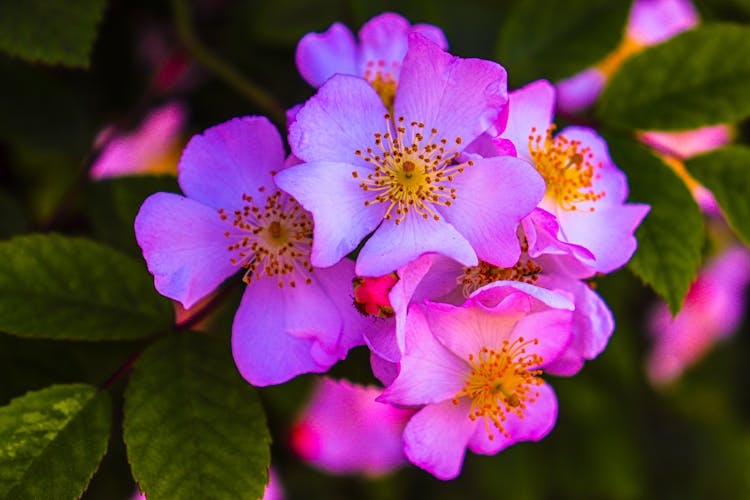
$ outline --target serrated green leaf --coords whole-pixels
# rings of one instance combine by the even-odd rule
[[[737,235],[746,245],[750,246],[750,148],[745,146],[733,145],[691,159],[685,162],[687,169],[697,180],[712,192],[728,222]]]
[[[15,238],[0,244],[0,330],[19,336],[55,339],[84,340],[129,340],[148,336],[170,327],[173,322],[173,312],[169,301],[158,295],[153,287],[153,283],[143,264],[112,249],[90,240],[52,235],[34,234]]]
[[[496,59],[507,68],[512,87],[517,87],[539,78],[555,80],[572,75],[601,60],[616,47],[623,35],[630,2],[623,0],[570,0],[560,5],[544,0],[525,0],[516,3],[506,17],[501,29],[496,49]]]
[[[697,273],[701,260],[701,252],[705,236],[703,219],[699,208],[684,182],[661,160],[635,141],[619,137],[607,137],[612,158],[617,165],[627,173],[630,190],[629,201],[648,203],[652,208],[635,233],[639,247],[627,267],[655,290],[668,304],[672,313],[676,314],[681,309],[684,298]]]
[[[695,128],[706,125],[737,121],[750,115],[750,27],[731,24],[712,24],[685,32],[662,44],[653,46],[627,60],[612,77],[600,97],[596,115],[605,122],[615,126],[636,129],[675,130]]]
[[[106,451],[111,424],[111,405],[108,394],[84,384],[58,385],[30,393],[15,399],[8,405],[0,408],[0,498],[14,499],[27,498],[80,498]]]
[[[254,389],[238,375],[227,342],[194,332],[165,339],[149,348],[136,363],[125,397],[124,418],[124,437],[134,477],[150,500],[205,497],[254,499],[262,497],[268,476],[270,438],[266,426],[264,413]]]
[[[106,4],[106,0],[70,0],[63,2],[51,0],[0,1],[0,50],[28,61],[87,68],[89,64],[89,57],[96,34],[96,28],[102,16]]]
[[[107,243],[140,258],[141,252],[136,242],[134,230],[134,220],[144,200],[150,195],[157,192],[172,192],[179,193],[180,189],[175,176],[129,176],[102,180],[93,183],[89,186],[86,211],[98,238]]]

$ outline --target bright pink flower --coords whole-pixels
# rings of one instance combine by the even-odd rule
[[[435,303],[411,306],[407,317],[406,344],[398,376],[378,400],[398,405],[423,406],[408,423],[404,432],[405,453],[412,462],[442,479],[450,479],[459,475],[467,446],[476,453],[494,454],[518,441],[535,441],[544,437],[554,425],[557,413],[557,402],[551,387],[540,378],[541,370],[562,352],[570,338],[572,304],[556,295],[535,286],[523,291],[518,285],[492,284],[460,307]]]
[[[283,382],[301,373],[326,371],[352,347],[361,344],[364,319],[352,306],[350,297],[354,263],[346,259],[328,269],[313,269],[310,262],[312,218],[297,202],[274,186],[272,175],[284,166],[284,151],[278,131],[264,117],[246,117],[230,120],[194,137],[185,149],[179,165],[179,183],[186,196],[167,193],[155,193],[144,202],[135,221],[135,232],[158,291],[189,308],[241,268],[245,269],[244,281],[248,284],[234,320],[232,342],[235,360],[242,375],[254,385],[265,385]]]
[[[100,144],[109,139],[106,147],[92,167],[90,174],[94,179],[125,175],[169,173],[175,173],[177,169],[177,162],[182,144],[181,135],[186,119],[186,109],[182,104],[172,103],[163,106],[151,112],[136,131],[111,137],[115,132],[110,128],[101,132],[96,141]]]
[[[363,314],[381,318],[385,318],[392,317],[394,313],[389,298],[389,293],[398,280],[398,277],[394,272],[387,275],[379,277],[357,277],[353,279],[354,295],[354,306]]]
[[[420,33],[434,42],[442,49],[447,49],[447,43],[443,32],[435,26],[424,24],[410,25],[406,19],[396,13],[384,13],[373,18],[363,25],[359,33],[359,43],[356,42],[352,33],[347,27],[339,23],[335,23],[324,33],[309,33],[301,39],[297,47],[295,56],[298,69],[305,80],[314,87],[319,87],[335,74],[342,74],[358,76],[366,79],[375,89],[389,108],[392,106],[400,75],[402,63],[407,50],[407,41],[409,33]]]
[[[510,140],[515,146],[518,156],[532,163],[546,181],[546,195],[538,206],[556,217],[560,227],[559,236],[561,241],[586,248],[594,255],[596,272],[608,273],[622,266],[630,259],[637,245],[633,233],[650,208],[645,205],[625,203],[628,193],[627,178],[611,161],[605,141],[592,129],[571,126],[556,135],[553,120],[555,94],[553,86],[542,79],[511,93],[507,126],[501,137]]]
[[[578,74],[557,83],[558,99],[557,105],[562,112],[574,113],[590,106],[597,100],[607,80],[623,61],[647,46],[659,43],[697,25],[699,20],[696,10],[689,0],[636,0],[632,5],[625,36],[621,46],[597,66],[589,68]]]
[[[323,267],[332,265],[357,247],[366,235],[373,233],[360,251],[356,267],[358,276],[380,276],[395,270],[429,251],[445,254],[467,265],[476,265],[479,258],[501,265],[513,265],[521,252],[515,234],[520,219],[530,212],[543,195],[543,180],[526,163],[510,156],[470,160],[461,159],[462,149],[496,123],[507,101],[505,69],[493,62],[453,57],[419,33],[411,33],[391,116],[372,87],[359,77],[334,75],[300,111],[289,132],[293,154],[306,163],[277,173],[276,183],[312,212],[316,223],[311,263]]]
[[[731,335],[739,325],[745,310],[745,292],[750,281],[750,254],[746,248],[735,247],[709,261],[689,290],[682,309],[676,317],[672,317],[666,305],[660,304],[655,308],[650,317],[650,330],[654,339],[654,344],[648,362],[648,376],[655,385],[664,385],[677,379],[686,368],[698,362],[715,343]]]
[[[355,385],[343,380],[337,381],[324,377],[317,385],[311,399],[302,412],[291,432],[290,445],[301,458],[322,469],[335,474],[356,474],[377,475],[386,473],[404,464],[406,460],[403,452],[402,435],[405,424],[414,412],[397,408],[374,400],[381,393],[379,388]]]

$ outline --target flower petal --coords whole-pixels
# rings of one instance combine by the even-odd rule
[[[527,353],[536,354],[542,358],[542,363],[538,366],[546,369],[546,365],[557,359],[570,343],[573,327],[573,312],[568,310],[552,309],[549,310],[526,315],[517,322],[509,339],[512,342],[518,339],[532,340],[536,339],[537,342],[526,347]],[[531,368],[535,370],[536,366]]]
[[[505,156],[478,160],[472,165],[467,165],[462,173],[457,174],[453,183],[457,196],[452,205],[442,210],[446,218],[470,243],[480,259],[501,267],[511,267],[517,262],[521,252],[517,235],[517,229],[521,219],[531,213],[544,196],[546,190],[544,180],[531,165],[521,159]]]
[[[548,127],[552,124],[555,104],[555,89],[547,80],[538,80],[510,93],[508,107],[508,120],[505,130],[500,136],[511,141],[514,145],[519,157],[531,162],[528,144],[532,128],[536,127],[536,134],[544,134]]]
[[[407,35],[411,27],[409,22],[399,14],[389,12],[374,17],[362,26],[359,32],[359,38],[361,42],[360,55],[360,74],[364,74],[369,65],[383,63],[382,69],[386,71],[398,70],[407,51]]]
[[[222,208],[231,211],[241,207],[243,203],[242,194],[255,196],[261,187],[267,190],[273,190],[272,171],[281,169],[284,163],[285,155],[279,132],[264,116],[253,116],[234,119],[208,129],[202,134],[194,136],[186,146],[179,164],[179,183],[186,196],[215,209]]]
[[[385,220],[363,247],[357,259],[356,271],[359,276],[381,276],[400,268],[427,252],[436,252],[450,257],[468,266],[479,264],[476,255],[468,241],[450,224],[444,220],[425,219],[411,211],[399,225],[393,220]]]
[[[362,166],[370,165],[356,155],[355,151],[375,146],[375,132],[385,132],[386,122],[384,117],[387,112],[379,96],[369,83],[361,78],[339,74],[329,79],[296,115],[296,121],[290,126],[289,141],[293,153],[305,162],[322,161],[342,162]]]
[[[347,27],[340,23],[333,23],[325,33],[308,33],[300,40],[296,48],[295,59],[298,70],[303,78],[313,87],[319,87],[332,76],[337,73],[353,75],[357,73],[357,47],[353,34]]]
[[[460,474],[466,450],[466,446],[478,425],[468,417],[469,413],[469,401],[461,401],[457,406],[451,401],[446,401],[439,404],[427,406],[414,415],[406,426],[404,433],[404,452],[412,463],[430,472],[440,479],[446,480],[455,478]]]
[[[409,121],[423,122],[429,131],[432,127],[438,130],[438,136],[446,138],[451,145],[460,136],[463,144],[468,145],[495,123],[507,101],[507,77],[505,69],[497,63],[478,59],[463,59],[451,56],[434,43],[418,33],[411,33],[408,38],[409,46],[404,62],[394,104],[396,117],[403,116]]]
[[[238,267],[231,264],[224,232],[231,227],[221,220],[216,210],[191,199],[171,193],[156,193],[144,201],[135,220],[135,233],[150,272],[154,275],[155,287],[161,294],[180,302],[185,308],[189,308],[212,291],[228,277],[237,272]]]
[[[605,74],[599,69],[595,67],[591,67],[571,77],[557,82],[557,105],[560,110],[567,113],[577,113],[594,104],[598,98],[606,82],[607,78]]]
[[[367,176],[368,170],[341,163],[315,162],[291,167],[276,174],[275,181],[279,187],[293,196],[302,206],[313,214],[314,222],[314,234],[311,260],[313,265],[323,267],[331,266],[357,247],[364,237],[375,229],[382,219],[386,208],[383,204],[374,204],[366,207],[365,202],[372,196],[359,186],[359,181],[352,176],[352,172],[358,172],[360,177]]]

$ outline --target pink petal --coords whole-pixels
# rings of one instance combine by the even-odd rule
[[[327,81],[297,114],[296,121],[290,126],[289,141],[293,153],[305,162],[322,161],[340,162],[369,167],[369,164],[356,155],[355,151],[375,146],[375,132],[385,132],[386,122],[384,117],[387,112],[379,96],[368,82],[358,77],[343,75],[336,75]]]
[[[538,441],[545,437],[552,429],[556,422],[558,407],[556,397],[551,387],[544,383],[536,388],[540,394],[535,403],[528,404],[527,408],[524,412],[524,418],[520,418],[514,413],[508,414],[507,419],[504,423],[505,430],[510,434],[510,439],[497,432],[493,432],[494,439],[490,440],[486,428],[482,425],[477,425],[474,433],[469,442],[470,449],[476,453],[490,455],[494,454],[507,447],[520,441]]]
[[[353,34],[348,28],[340,23],[334,23],[325,33],[309,33],[300,40],[296,48],[295,59],[298,70],[303,78],[313,87],[319,87],[335,74],[339,73],[352,75],[357,74],[357,49]]]
[[[313,265],[323,267],[331,266],[357,247],[364,237],[375,229],[382,219],[386,208],[384,204],[377,203],[366,207],[364,203],[372,197],[358,185],[361,181],[352,176],[353,171],[358,172],[360,178],[365,177],[369,171],[363,168],[340,163],[316,162],[298,165],[279,172],[274,179],[279,187],[290,194],[307,210],[312,212],[314,220],[314,233],[312,254],[311,258]]]
[[[591,106],[595,103],[604,87],[606,80],[606,76],[597,68],[593,67],[585,70],[571,77],[560,81],[556,83],[557,93],[557,105],[559,110],[565,113],[578,113]]]
[[[395,381],[383,392],[377,401],[410,406],[440,402],[451,399],[462,390],[470,370],[469,365],[442,346],[432,335],[420,306],[412,306],[407,317],[407,328],[406,347],[400,363],[400,371]]]
[[[477,423],[469,419],[469,401],[461,401],[458,406],[449,400],[439,404],[429,405],[418,412],[408,423],[404,432],[404,452],[412,463],[430,472],[440,479],[446,480],[455,478],[460,474],[466,450],[467,443],[478,427]]]
[[[531,131],[534,126],[537,130],[536,134],[544,134],[548,127],[552,124],[555,104],[555,89],[547,80],[538,80],[510,93],[508,108],[508,120],[505,130],[500,136],[511,141],[514,145],[519,157],[531,162],[528,144]]]
[[[453,184],[456,189],[457,198],[450,207],[446,207],[443,211],[447,219],[470,243],[480,259],[501,267],[511,267],[517,262],[521,252],[517,235],[517,229],[521,219],[530,213],[543,198],[546,190],[544,180],[531,165],[519,159],[505,156],[478,160],[472,165],[467,165],[463,173],[457,174]]]
[[[469,243],[453,226],[444,220],[425,219],[411,211],[399,225],[393,220],[385,220],[363,247],[357,259],[356,271],[359,276],[381,276],[400,268],[427,252],[436,252],[450,257],[468,266],[477,265],[476,255]]]
[[[407,49],[407,35],[411,27],[409,22],[399,14],[391,13],[384,13],[373,18],[363,25],[358,34],[361,42],[360,63],[360,69],[358,74],[363,75],[368,67],[368,63],[377,63],[383,61],[382,69],[386,71],[397,70],[394,76],[398,76],[398,71]]]
[[[526,315],[517,322],[513,331],[509,338],[511,342],[521,338],[528,340],[536,339],[539,343],[527,345],[526,350],[530,353],[536,354],[542,358],[542,362],[539,366],[545,369],[547,364],[552,362],[563,353],[570,341],[573,327],[573,312],[566,310],[551,309],[546,311]]]
[[[185,308],[189,308],[212,291],[228,277],[239,269],[229,261],[231,256],[227,249],[227,239],[223,233],[232,227],[220,219],[216,210],[191,199],[170,193],[155,193],[144,202],[135,220],[135,233],[150,272],[154,275],[155,287],[160,293],[181,303]]]
[[[375,352],[371,352],[370,362],[373,375],[385,386],[391,385],[397,377],[400,370],[400,365],[396,362],[389,361],[379,356]]]
[[[412,32],[417,32],[424,36],[430,40],[443,50],[448,50],[448,44],[444,32],[438,27],[428,24],[416,24],[412,26]]]
[[[451,56],[434,43],[418,33],[410,33],[409,38],[409,49],[405,57],[395,100],[395,115],[407,117],[407,121],[418,121],[424,123],[428,130],[434,128],[438,130],[438,135],[447,139],[451,145],[458,136],[466,146],[495,123],[507,101],[507,76],[504,68],[496,63],[477,59],[463,59]]]
[[[698,14],[689,0],[637,0],[632,4],[627,30],[627,36],[639,43],[645,45],[651,45],[661,42],[697,25],[699,21]]]
[[[234,119],[208,129],[202,134],[194,136],[186,146],[179,164],[179,183],[186,196],[213,208],[223,208],[229,211],[242,207],[242,194],[255,196],[261,187],[267,190],[273,190],[274,186],[271,177],[274,170],[280,170],[284,163],[285,155],[280,135],[275,127],[265,117],[255,116]]]

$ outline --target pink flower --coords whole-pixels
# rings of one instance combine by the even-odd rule
[[[92,167],[90,174],[94,179],[125,175],[132,175],[148,173],[154,174],[175,173],[179,151],[183,144],[180,135],[185,124],[187,111],[182,104],[172,103],[163,106],[151,112],[137,130],[130,133],[109,137],[116,132],[111,129],[104,129],[96,141],[100,144],[109,139],[108,144]]]
[[[541,378],[541,369],[556,358],[569,342],[572,303],[543,289],[531,287],[527,290],[504,284],[497,284],[472,297],[462,307],[433,303],[411,306],[407,317],[406,346],[398,376],[378,400],[398,405],[423,406],[406,425],[404,433],[405,454],[413,463],[442,479],[450,479],[459,475],[467,446],[476,453],[494,454],[518,441],[535,441],[544,437],[555,426],[557,403],[553,390]]]
[[[490,61],[454,58],[421,34],[409,34],[409,48],[402,67],[392,115],[388,113],[376,91],[362,79],[343,75],[334,75],[300,111],[289,133],[293,153],[305,163],[278,173],[275,182],[312,212],[316,224],[311,263],[326,268],[356,248],[367,234],[373,233],[360,251],[356,266],[357,275],[382,277],[427,252],[439,252],[467,265],[477,265],[478,257],[499,265],[513,265],[521,254],[515,232],[521,218],[529,213],[543,196],[542,178],[525,163],[513,157],[462,160],[461,150],[496,122],[506,103],[506,73],[502,67]]]
[[[339,23],[334,23],[324,34],[310,33],[301,39],[297,47],[295,56],[298,69],[305,80],[314,87],[319,87],[335,74],[342,74],[358,76],[366,79],[378,93],[387,107],[392,108],[403,60],[407,50],[407,38],[410,33],[420,33],[434,42],[442,49],[447,49],[447,44],[443,32],[435,26],[424,24],[410,25],[406,19],[396,13],[383,13],[373,18],[363,25],[359,33],[359,43],[356,42],[352,33],[347,27]]]
[[[189,308],[241,268],[245,270],[244,281],[248,284],[234,320],[232,342],[235,360],[242,375],[254,385],[265,385],[283,382],[301,373],[326,371],[352,347],[362,343],[363,319],[352,306],[350,297],[354,263],[345,260],[328,269],[313,269],[310,262],[312,219],[297,202],[274,186],[272,175],[284,165],[284,150],[277,130],[264,117],[246,117],[234,119],[209,129],[191,140],[181,157],[178,180],[185,196],[168,193],[155,193],[144,202],[135,221],[135,232],[158,291]]]
[[[414,412],[397,408],[374,400],[381,393],[379,388],[355,385],[343,380],[337,381],[323,377],[315,388],[312,397],[295,423],[290,436],[290,445],[302,459],[333,474],[355,474],[378,475],[386,473],[404,464],[406,460],[403,452],[402,435],[405,424]]]
[[[649,323],[654,343],[648,362],[648,375],[654,385],[665,385],[677,379],[685,369],[699,361],[713,344],[731,335],[740,324],[745,308],[745,291],[750,283],[750,254],[746,248],[734,247],[709,261],[689,290],[682,309],[676,317],[672,317],[666,305],[660,303],[652,312]]]
[[[564,112],[574,113],[590,106],[597,100],[607,80],[625,59],[647,46],[659,43],[697,25],[700,20],[690,0],[635,0],[632,6],[625,37],[620,47],[598,65],[557,83],[559,109]]]
[[[630,259],[637,245],[633,233],[650,208],[645,205],[625,203],[628,193],[627,178],[611,161],[605,141],[592,129],[571,126],[556,135],[553,120],[555,94],[553,86],[542,79],[511,93],[507,128],[501,136],[514,144],[519,157],[531,162],[546,181],[546,194],[539,207],[555,216],[559,225],[559,240],[584,247],[594,255],[596,272],[608,273],[622,266]]]

